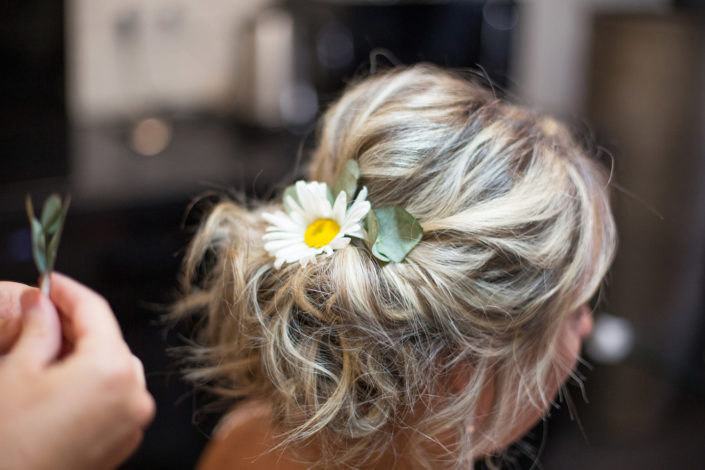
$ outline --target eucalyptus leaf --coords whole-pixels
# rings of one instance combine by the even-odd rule
[[[43,233],[43,228],[40,222],[35,218],[30,219],[31,228],[32,244],[38,246],[39,240]]]
[[[44,203],[41,216],[41,223],[44,228],[46,234],[52,234],[56,232],[61,221],[62,215],[62,202],[59,196],[53,193]]]
[[[347,160],[342,171],[335,184],[333,192],[336,196],[342,191],[346,192],[348,202],[352,201],[357,189],[359,176],[360,176],[358,161],[352,160]]]
[[[42,245],[45,244],[45,237],[41,223],[36,218],[32,217],[30,220],[31,224],[32,252],[35,263],[40,274],[46,271],[46,258]]]
[[[390,260],[387,256],[379,252],[378,245],[374,244],[371,250],[373,255],[374,256],[379,260],[385,263],[389,262]]]
[[[47,238],[44,232],[41,232],[39,235],[37,245],[38,249],[46,256],[46,249],[47,245],[46,238]]]
[[[47,256],[47,271],[52,271],[54,268],[59,245],[60,241],[60,231],[57,232],[51,239],[48,245]]]
[[[375,242],[377,239],[379,231],[379,223],[377,219],[373,210],[367,212],[366,223],[367,238],[366,243],[369,249],[372,250]]]
[[[291,185],[286,187],[283,193],[283,201],[285,208],[287,212],[292,212],[294,209],[287,200],[289,195],[300,207],[300,202],[299,202],[295,185]]]
[[[46,238],[43,232],[39,232],[33,244],[33,256],[38,270],[40,274],[47,272],[46,247]],[[39,225],[39,222],[35,220],[36,224]]]
[[[39,246],[33,246],[33,255],[35,262],[37,268],[40,273],[47,273],[46,264],[46,260],[44,252],[40,250]]]
[[[60,215],[57,222],[55,232],[48,245],[47,258],[47,265],[48,271],[52,271],[54,268],[58,250],[58,248],[63,230],[65,219],[70,203],[70,197],[67,197],[60,209]]]
[[[383,261],[401,262],[411,250],[421,239],[423,233],[423,229],[416,219],[404,209],[398,206],[387,206],[374,210],[379,227],[379,231],[372,248],[373,255]]]

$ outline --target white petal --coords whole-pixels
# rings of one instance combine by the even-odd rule
[[[312,194],[314,194],[317,199],[322,200],[327,200],[327,184],[322,182],[312,182],[311,185],[312,190]]]
[[[344,237],[340,237],[331,241],[329,244],[333,249],[338,250],[343,248],[347,246],[350,242],[350,238]]]
[[[281,248],[277,252],[277,257],[284,257],[288,262],[292,262],[310,254],[311,248],[301,242],[300,244],[293,244],[289,246]]]
[[[294,209],[300,208],[300,204],[290,195],[286,195],[284,199],[285,199],[285,204]]]
[[[274,213],[265,212],[261,215],[265,220],[266,221],[270,223],[275,224],[277,223],[277,221],[281,215],[286,216],[282,211],[278,211]]]
[[[320,218],[327,218],[332,219],[333,217],[333,209],[330,201],[326,198],[320,201],[320,210],[319,215],[320,213]]]
[[[346,214],[346,220],[351,220],[357,222],[361,220],[368,213],[371,208],[371,204],[367,201],[358,201],[356,200],[349,209]]]
[[[298,228],[301,233],[305,233],[305,231],[310,223],[314,220],[311,220],[312,216],[311,214],[306,214],[294,212],[289,215]]]
[[[284,240],[303,240],[303,236],[300,232],[279,231],[274,232],[270,232],[266,233],[262,236],[263,241]]]
[[[317,182],[303,183],[302,184],[296,183],[297,194],[301,203],[301,210],[294,210],[291,215],[298,213],[307,225],[314,220],[320,218],[330,218],[332,210],[331,205],[327,198],[327,185],[324,183]]]
[[[303,267],[305,267],[310,261],[313,265],[314,264],[316,263],[316,259],[315,254],[311,254],[300,259],[300,262]]]
[[[345,220],[346,209],[347,203],[347,196],[345,191],[341,191],[336,198],[334,204],[332,211],[332,219],[336,221],[341,226]]]
[[[371,209],[371,205],[369,201],[365,201],[368,193],[366,186],[363,186],[356,197],[346,215],[350,219],[362,219],[367,213]]]
[[[330,192],[326,183],[318,183],[319,187],[318,200],[322,203],[321,207],[324,211],[324,216],[329,218],[332,213],[332,205],[328,197]]]
[[[289,214],[289,215],[294,221],[298,223],[302,223],[308,225],[310,217],[311,210],[309,206],[309,199],[305,196],[297,196],[300,204],[293,207]]]
[[[293,227],[292,220],[288,215],[281,211],[278,211],[274,213],[263,213],[262,216],[264,220],[275,226],[284,228]]]
[[[344,234],[345,235],[358,238],[363,239],[363,240],[367,238],[367,232],[358,224],[356,229],[345,231]]]
[[[302,213],[306,213],[311,211],[312,202],[311,202],[314,198],[311,194],[310,186],[306,182],[299,180],[301,181],[297,181],[295,186],[298,200],[300,204],[300,208]]]
[[[296,187],[299,200],[301,202],[301,206],[304,211],[308,211],[312,210],[315,206],[315,202],[318,197],[316,193],[316,186],[315,182],[311,183],[306,183],[302,181],[297,183]]]
[[[360,234],[364,231],[360,223],[348,223],[347,225],[342,228],[341,229],[341,233],[343,236],[348,235],[354,235],[359,237]]]
[[[316,218],[330,218],[332,214],[332,208],[327,196],[327,185],[324,183],[318,183],[316,194],[315,202],[316,206]]]
[[[368,192],[366,186],[363,186],[358,193],[355,199],[356,203],[358,201],[363,201],[366,199]]]
[[[264,248],[269,252],[279,254],[283,249],[297,245],[303,243],[299,240],[278,240],[274,241],[271,241],[264,244]]]

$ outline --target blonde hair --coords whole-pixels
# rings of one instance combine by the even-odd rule
[[[359,467],[388,451],[400,429],[411,430],[409,447],[421,468],[458,468],[483,451],[481,442],[499,442],[527,406],[542,410],[552,401],[544,386],[561,366],[556,355],[560,322],[595,293],[611,262],[615,247],[615,229],[609,205],[605,170],[579,146],[562,123],[496,98],[490,90],[458,75],[426,64],[371,76],[352,85],[322,118],[309,179],[333,184],[347,159],[358,160],[362,184],[368,187],[371,206],[400,205],[423,225],[423,238],[402,263],[380,264],[362,243],[355,243],[304,268],[296,262],[277,270],[262,244],[265,223],[260,214],[282,208],[279,201],[249,208],[227,199],[215,205],[200,227],[184,260],[184,298],[177,308],[177,315],[198,315],[199,324],[189,377],[225,398],[264,397],[272,403],[274,423],[292,449],[314,441],[324,450],[315,467]],[[490,412],[478,420],[479,396],[491,378],[495,389]],[[448,389],[457,367],[469,371],[456,393]],[[443,441],[444,455],[428,452],[430,442]]]

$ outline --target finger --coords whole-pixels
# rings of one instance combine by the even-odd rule
[[[138,381],[142,388],[146,388],[146,381],[144,367],[140,359],[133,355],[132,358],[134,366]]]
[[[141,429],[145,429],[150,425],[154,418],[156,414],[156,404],[154,399],[149,392],[144,391],[143,394],[141,406],[138,418],[138,423]]]
[[[23,284],[12,282],[0,281],[0,354],[4,354],[11,349],[17,339],[21,328],[21,311],[20,298],[26,292],[31,291],[35,291],[36,289]]]
[[[64,318],[65,335],[74,345],[76,349],[87,346],[98,347],[106,343],[112,345],[116,341],[123,342],[122,335],[118,324],[108,304],[102,296],[74,280],[61,274],[51,273],[51,297]]]
[[[49,299],[38,291],[27,291],[21,296],[22,322],[20,335],[14,347],[10,352],[11,356],[18,358],[30,366],[37,366],[42,367],[53,361],[57,356],[61,347],[61,328],[59,318],[55,308]]]

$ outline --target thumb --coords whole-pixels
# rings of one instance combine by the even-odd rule
[[[21,297],[22,317],[22,328],[15,347],[11,350],[10,355],[22,360],[30,366],[37,367],[44,367],[57,357],[61,344],[61,326],[57,311],[47,296],[38,291],[30,291]]]

